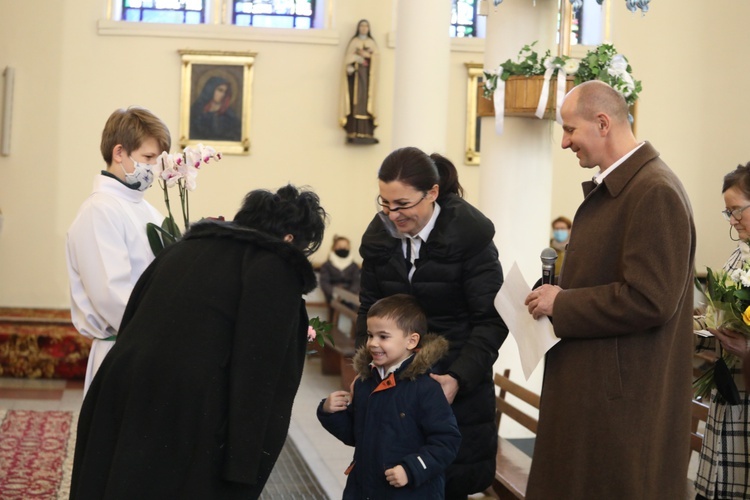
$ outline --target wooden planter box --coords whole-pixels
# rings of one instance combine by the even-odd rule
[[[543,76],[534,76],[530,77],[520,76],[511,76],[505,83],[505,116],[525,117],[536,118],[535,114],[544,82]],[[477,116],[494,116],[494,100],[483,98],[483,83],[479,83],[477,91]],[[555,75],[549,82],[549,97],[544,116],[545,119],[555,119],[557,79]],[[574,77],[570,76],[566,78],[566,93],[574,87]]]

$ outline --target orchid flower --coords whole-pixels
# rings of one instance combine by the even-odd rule
[[[160,154],[153,168],[153,172],[163,191],[165,204],[167,208],[168,215],[161,227],[154,224],[147,225],[147,232],[151,246],[155,254],[169,244],[178,240],[181,236],[179,227],[175,222],[171,209],[169,194],[169,189],[177,185],[185,230],[188,229],[190,220],[188,192],[196,189],[198,171],[201,164],[212,158],[217,160],[221,159],[221,154],[211,147],[200,144],[196,147],[185,147],[181,153],[175,154],[170,154],[165,151]]]
[[[195,168],[199,168],[201,161],[201,157],[200,150],[188,146],[184,148],[183,153],[184,159],[187,164],[192,166]],[[198,146],[201,147],[201,145]]]
[[[198,168],[191,165],[188,165],[185,172],[184,179],[185,187],[190,191],[194,191],[196,187],[196,180],[198,173]]]
[[[204,163],[208,163],[210,159],[216,156],[217,154],[216,150],[212,147],[208,146],[204,146],[203,144],[198,144],[199,154],[201,158]],[[220,155],[219,157],[218,159],[220,159]]]

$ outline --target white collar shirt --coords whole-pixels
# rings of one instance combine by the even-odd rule
[[[644,143],[643,141],[634,148],[619,159],[608,168],[604,171],[600,171],[597,175],[594,176],[593,180],[597,185],[602,183],[605,177],[609,175],[616,168],[623,163],[639,149]]]

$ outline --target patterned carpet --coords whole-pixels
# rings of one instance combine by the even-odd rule
[[[65,411],[0,410],[0,498],[4,500],[68,499],[75,443],[77,412]],[[261,497],[262,500],[306,499],[317,500],[327,500],[327,496],[302,458],[293,442],[288,438]]]
[[[69,495],[70,474],[72,469],[73,451],[75,447],[75,424],[78,416],[73,412],[65,411],[52,411],[0,410],[0,498],[6,500],[49,499],[67,499]]]

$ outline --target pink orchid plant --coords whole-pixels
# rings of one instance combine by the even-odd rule
[[[165,246],[175,242],[181,237],[182,233],[172,214],[169,196],[169,189],[177,186],[180,199],[184,230],[189,229],[189,192],[194,191],[197,185],[196,179],[201,166],[207,164],[212,160],[219,161],[223,156],[212,147],[199,144],[193,147],[189,146],[185,147],[181,153],[171,154],[163,151],[153,169],[154,175],[163,191],[168,214],[161,226],[149,223],[147,227],[147,233],[151,247],[156,256]]]

